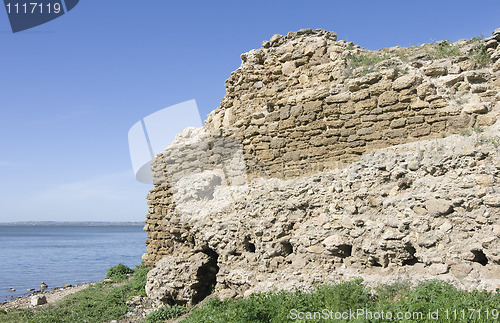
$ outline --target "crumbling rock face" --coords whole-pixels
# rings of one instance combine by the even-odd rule
[[[146,291],[149,297],[171,305],[175,304],[190,305],[198,303],[212,292],[216,281],[216,275],[218,271],[217,260],[217,255],[211,250],[207,250],[194,253],[190,255],[186,254],[182,256],[167,256],[161,259],[156,265],[148,274],[148,279],[146,287]]]
[[[409,278],[413,281],[437,277],[463,288],[483,287],[492,290],[500,286],[500,143],[498,115],[500,107],[500,28],[490,37],[479,42],[463,41],[420,46],[407,49],[393,48],[370,52],[345,41],[337,41],[334,33],[318,30],[304,30],[284,36],[276,35],[260,49],[242,55],[243,65],[226,81],[227,92],[219,108],[210,115],[203,129],[187,129],[152,164],[155,187],[148,196],[149,212],[145,228],[148,232],[146,264],[153,268],[148,276],[147,295],[167,303],[195,304],[208,294],[213,285],[218,296],[225,298],[274,289],[307,289],[316,284],[362,276],[369,284]],[[379,54],[383,59],[369,66],[354,67],[353,61]],[[454,51],[452,56],[438,58],[436,52]],[[483,64],[476,56],[482,53],[490,60]]]
[[[208,214],[202,219],[177,223],[174,216],[164,222],[172,236],[168,241],[171,253],[158,262],[149,274],[148,295],[171,302],[186,303],[193,299],[200,282],[198,270],[208,263],[208,256],[200,252],[187,256],[197,250],[213,250],[217,255],[217,272],[215,289],[219,296],[227,297],[274,289],[306,289],[315,284],[346,278],[362,277],[369,283],[389,282],[398,279],[418,280],[437,277],[464,288],[483,287],[495,290],[500,284],[500,185],[498,178],[500,168],[500,139],[497,128],[480,134],[458,135],[407,144],[376,150],[345,168],[291,180],[273,179],[256,179],[249,185],[246,195],[217,212]]]
[[[335,33],[319,30],[306,29],[283,36],[276,35],[262,47],[242,55],[242,64],[225,83],[227,91],[219,107],[208,116],[204,129],[217,135],[235,137],[242,143],[249,177],[294,177],[342,167],[374,149],[439,136],[443,133],[455,133],[468,128],[491,125],[496,122],[498,106],[498,89],[500,85],[498,74],[500,48],[496,39],[500,37],[498,30],[491,37],[481,41],[462,40],[455,43],[441,42],[406,48],[396,47],[371,51],[337,38]]]

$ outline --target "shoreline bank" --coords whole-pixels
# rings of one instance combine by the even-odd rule
[[[53,290],[44,292],[36,291],[24,296],[20,296],[0,303],[0,309],[5,310],[13,308],[34,308],[39,306],[31,304],[31,297],[38,295],[42,295],[46,296],[47,304],[53,303],[58,301],[71,294],[75,293],[88,287],[96,284],[98,282],[92,282],[88,283],[81,283],[77,285],[73,285],[66,287],[60,287]]]

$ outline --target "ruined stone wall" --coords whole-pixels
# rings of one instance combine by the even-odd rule
[[[403,273],[448,274],[451,267],[456,273],[453,279],[487,277],[492,267],[470,275],[473,267],[499,264],[498,245],[499,227],[492,227],[499,220],[498,139],[492,134],[500,108],[500,30],[487,40],[463,40],[455,43],[441,42],[408,48],[399,47],[370,51],[344,41],[337,41],[334,33],[321,30],[302,30],[285,36],[275,35],[260,48],[242,55],[242,65],[226,82],[227,92],[219,108],[210,114],[203,128],[184,131],[152,164],[155,187],[148,195],[149,212],[145,228],[148,233],[145,263],[152,268],[147,293],[166,302],[195,303],[214,287],[223,295],[241,295],[247,291],[265,290],[279,277],[284,289],[287,281],[305,288],[344,267],[361,275],[380,268],[404,267]],[[402,152],[385,152],[382,148],[434,138],[435,144],[401,146]],[[446,237],[451,232],[456,233],[453,239],[464,240],[469,248]],[[459,141],[475,135],[472,148]],[[301,266],[310,274],[300,277]],[[441,250],[448,250],[450,257],[443,255]],[[461,176],[469,176],[465,185]],[[481,140],[482,131],[489,134]],[[477,233],[469,233],[470,225]],[[293,182],[275,183],[289,179]]]
[[[267,176],[286,178],[315,173],[324,169],[333,169],[355,160],[361,155],[374,149],[455,132],[476,126],[494,124],[495,116],[486,114],[492,110],[496,92],[492,90],[500,81],[490,82],[495,78],[490,70],[475,62],[472,52],[477,45],[463,41],[454,45],[425,45],[414,48],[393,48],[371,52],[344,41],[336,41],[336,34],[320,30],[303,30],[286,36],[276,35],[261,48],[242,55],[242,65],[226,82],[227,92],[220,106],[207,118],[206,127],[217,134],[237,137],[243,144],[250,178]],[[456,56],[438,58],[451,46],[456,46]]]

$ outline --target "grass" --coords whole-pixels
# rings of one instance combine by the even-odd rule
[[[494,147],[497,148],[500,146],[500,136],[495,136],[490,139]]]
[[[111,279],[116,282],[120,282],[125,280],[126,278],[127,280],[127,275],[131,274],[135,271],[134,270],[128,267],[121,263],[117,265],[108,269],[107,272],[106,277]]]
[[[474,130],[476,133],[480,133],[484,132],[484,129],[483,128],[479,126],[475,126],[474,129]]]
[[[124,318],[129,309],[126,303],[132,296],[145,295],[145,289],[147,268],[141,264],[135,268],[133,277],[123,285],[112,288],[111,283],[98,283],[76,293],[70,295],[58,302],[48,307],[44,307],[32,309],[14,309],[7,311],[0,311],[0,322],[12,322],[19,323],[23,322],[44,323],[83,322],[107,322]],[[120,270],[130,271],[131,269],[125,266],[119,266]]]
[[[350,316],[352,322],[386,322],[391,320],[370,319],[369,315],[377,315],[390,313],[395,317],[399,315],[410,315],[412,318],[392,319],[399,322],[483,322],[495,321],[499,319],[500,293],[490,293],[486,291],[461,291],[443,281],[435,280],[424,282],[414,287],[407,281],[401,281],[388,285],[381,285],[372,291],[363,285],[361,279],[330,285],[321,285],[308,292],[300,291],[291,292],[279,291],[253,294],[246,298],[237,300],[229,299],[222,301],[215,298],[208,298],[197,307],[187,308],[177,305],[162,308],[146,316],[146,323],[158,323],[177,318],[187,313],[189,314],[182,322],[190,323],[213,322],[303,322],[310,316],[309,322],[325,322],[325,314],[329,318],[350,311],[356,313],[354,319]],[[100,283],[71,295],[54,305],[40,309],[16,309],[7,311],[0,311],[0,322],[45,322],[49,323],[68,322],[105,322],[122,319],[129,310],[126,301],[144,290],[147,268],[141,265],[135,269],[133,278],[123,285],[114,287],[109,284]],[[429,312],[436,316],[429,319]],[[473,313],[468,309],[477,309]],[[488,310],[489,319],[485,318]],[[340,323],[348,321],[340,319]]]
[[[367,53],[365,54],[350,54],[347,58],[348,66],[351,70],[360,67],[364,67],[362,74],[363,75],[374,72],[378,70],[372,66],[382,61],[389,59],[391,57],[388,55],[383,55],[383,56],[372,53]]]
[[[471,131],[469,130],[463,130],[459,132],[460,135],[465,136],[471,136]]]
[[[169,319],[174,319],[184,314],[188,311],[188,309],[182,306],[178,305],[175,305],[170,308],[166,307],[164,307],[156,311],[149,314],[146,318],[146,323],[161,323]]]
[[[354,68],[362,66],[369,66],[374,65],[382,61],[389,59],[390,57],[389,55],[385,55],[381,56],[373,53],[368,53],[366,54],[353,54],[348,56],[348,61],[349,59],[350,66]]]
[[[429,52],[430,54],[436,58],[442,58],[459,56],[460,52],[459,47],[455,45],[451,42],[446,40],[444,40],[434,44]]]
[[[469,44],[478,43],[482,42],[484,39],[485,38],[483,34],[480,34],[482,35],[472,37],[472,38],[468,40],[468,42]]]
[[[481,291],[466,292],[458,290],[451,285],[438,280],[427,281],[413,288],[408,282],[400,282],[390,285],[381,286],[373,292],[362,285],[362,279],[333,285],[325,285],[317,287],[310,292],[297,291],[293,292],[273,292],[252,294],[249,298],[237,300],[230,299],[223,301],[211,298],[203,302],[201,307],[194,310],[183,322],[189,323],[208,322],[323,322],[327,321],[323,315],[335,316],[336,313],[363,310],[364,314],[349,320],[353,322],[386,322],[391,320],[378,320],[370,319],[368,312],[375,313],[390,313],[395,317],[392,321],[405,322],[440,322],[486,322],[495,320],[499,318],[500,295]],[[410,315],[411,319],[394,319],[399,313]],[[471,313],[468,309],[481,309],[481,319],[477,312]],[[437,319],[428,318],[429,313],[436,313],[437,309]],[[454,309],[458,319],[451,321]],[[460,309],[465,309],[465,317],[461,317]],[[489,321],[485,316],[485,312],[489,308]],[[349,321],[341,318],[340,322]],[[448,310],[448,318],[446,318],[446,310]]]
[[[469,59],[473,61],[478,67],[484,66],[491,62],[491,57],[486,48],[484,44],[480,44],[476,46],[476,48],[469,55]]]

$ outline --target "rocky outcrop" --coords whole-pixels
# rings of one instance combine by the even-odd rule
[[[148,196],[150,206],[145,228],[148,232],[146,264],[153,268],[148,275],[148,295],[163,302],[189,304],[199,302],[213,287],[220,297],[230,297],[273,289],[306,289],[313,285],[348,277],[362,277],[370,283],[410,277],[414,280],[437,277],[466,288],[485,287],[493,289],[500,285],[500,207],[498,114],[500,94],[500,29],[487,39],[462,40],[456,43],[442,42],[410,48],[395,47],[372,52],[344,41],[337,41],[334,33],[318,30],[302,30],[285,36],[275,35],[259,49],[242,55],[243,64],[226,83],[227,92],[219,108],[210,115],[203,129],[188,129],[170,146],[153,161],[154,188]]]

